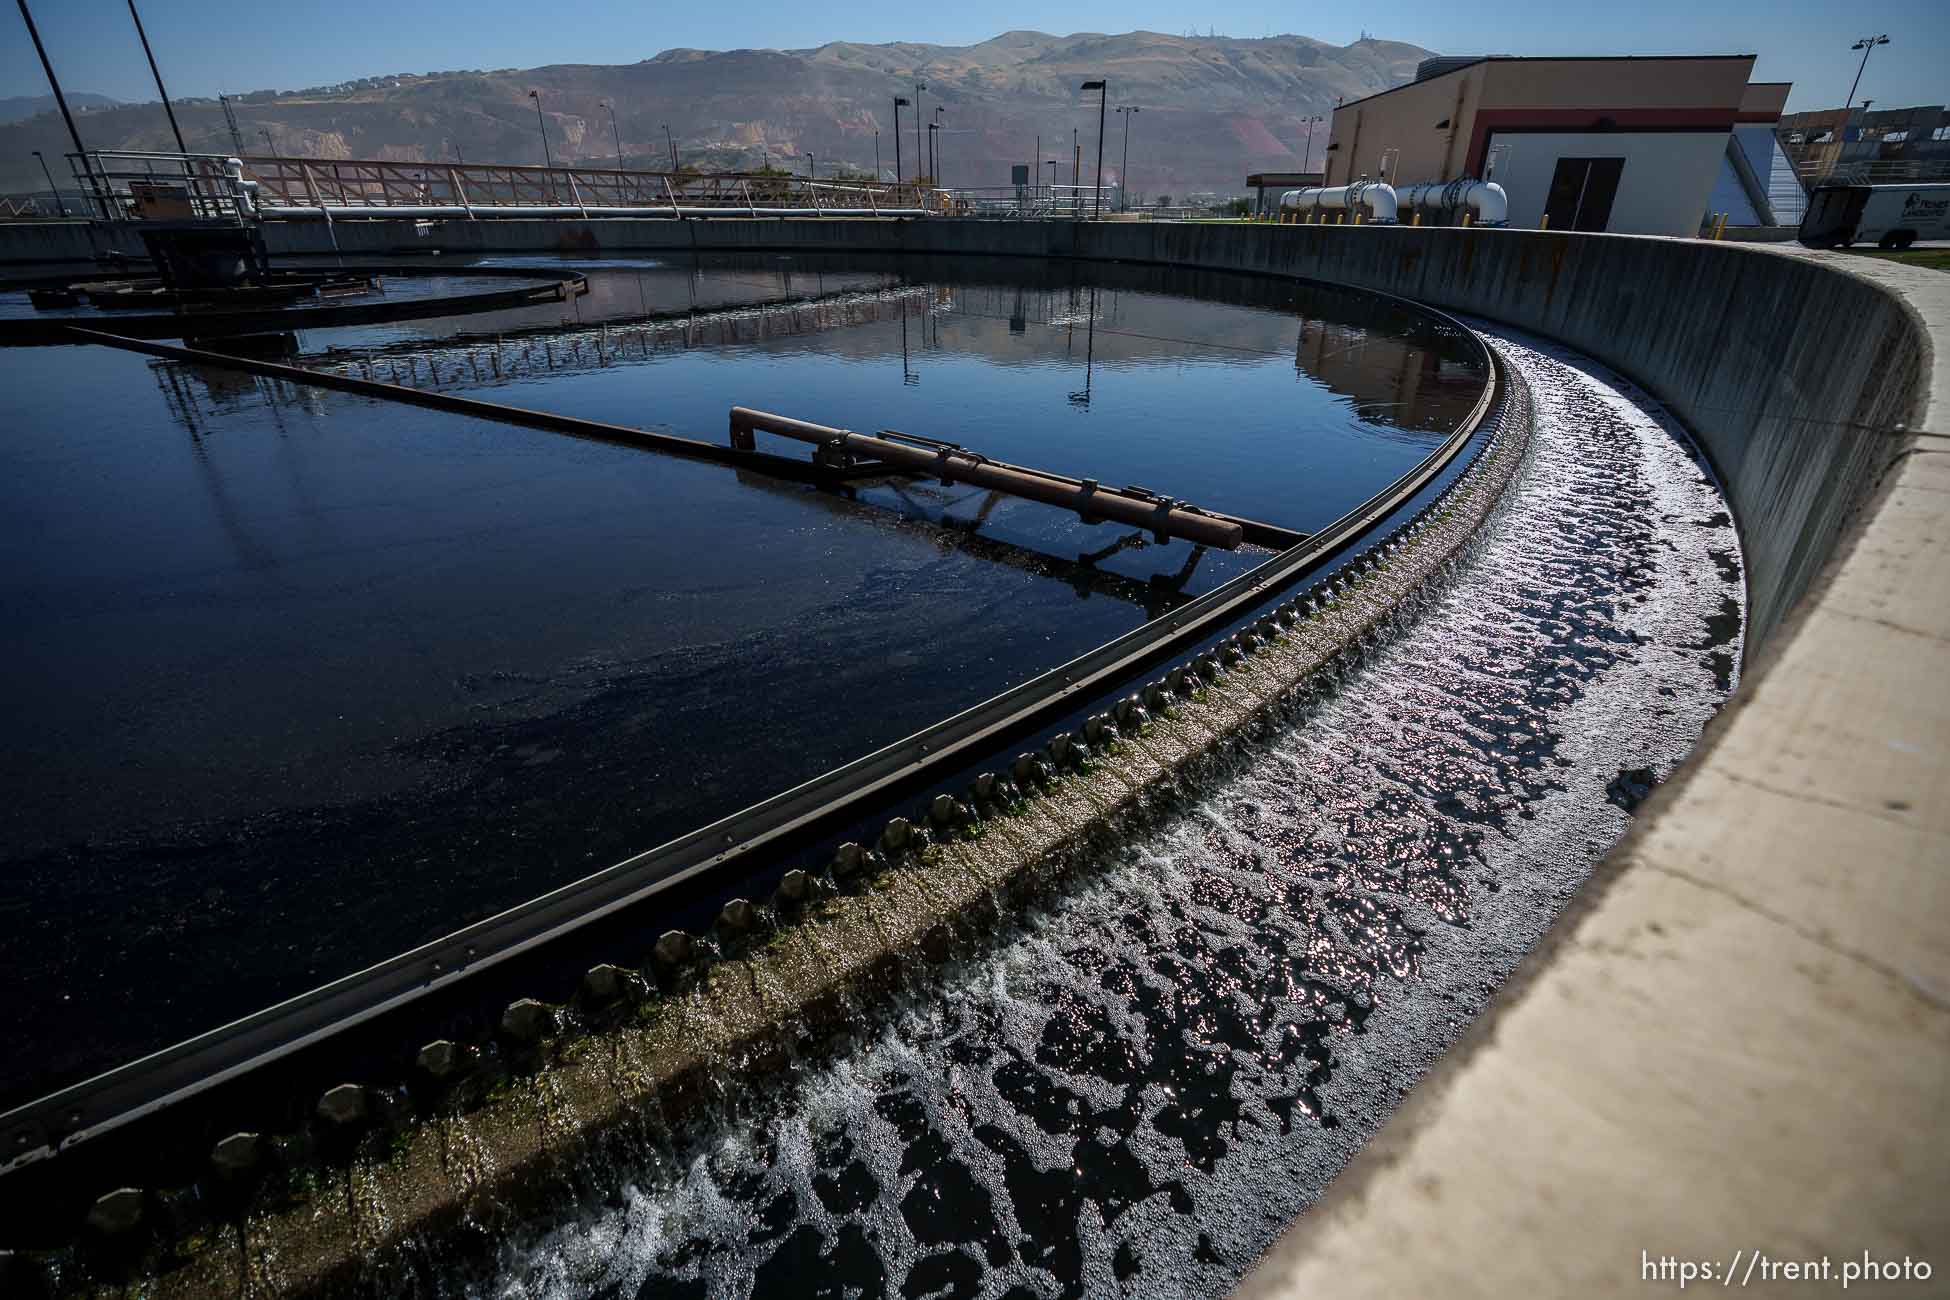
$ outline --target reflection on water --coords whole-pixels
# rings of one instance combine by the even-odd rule
[[[1391,301],[1289,282],[1161,268],[919,257],[828,256],[812,264],[785,256],[717,255],[667,265],[587,268],[590,294],[572,303],[406,325],[304,332],[303,341],[318,362],[356,374],[706,438],[721,438],[728,407],[737,403],[855,430],[891,428],[960,443],[997,457],[1115,483],[1137,483],[1215,508],[1311,531],[1407,469],[1472,406],[1484,381],[1459,339]]]
[[[619,448],[255,377],[86,347],[0,352],[9,436],[0,449],[0,653],[11,697],[0,859],[18,994],[0,1009],[0,1037],[37,1046],[0,1063],[0,1102],[116,1063],[511,905],[819,773],[1116,636],[1257,562],[1253,553],[1211,553],[959,486],[882,479],[836,494]],[[727,407],[741,401],[836,424],[932,433],[1014,460],[1126,482],[1304,528],[1331,518],[1418,458],[1481,385],[1447,338],[1377,301],[1245,280],[1117,268],[751,259],[598,268],[588,298],[491,316],[299,334],[305,362],[636,425],[722,438]]]

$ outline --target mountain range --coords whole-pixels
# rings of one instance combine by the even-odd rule
[[[1134,115],[1108,114],[1104,150],[1107,182],[1121,175],[1126,122],[1133,195],[1240,192],[1247,172],[1319,167],[1328,129],[1305,121],[1336,104],[1408,81],[1427,49],[1368,37],[1343,47],[1291,34],[1250,40],[1140,32],[1059,36],[1016,30],[971,46],[832,43],[806,50],[667,50],[635,63],[399,74],[301,90],[257,91],[231,97],[247,150],[324,158],[540,163],[544,155],[531,91],[538,91],[554,160],[662,168],[672,161],[708,169],[786,166],[803,173],[808,152],[822,177],[840,166],[868,173],[894,174],[893,97],[918,99],[924,125],[937,122],[941,180],[954,186],[1006,186],[1012,164],[1029,164],[1040,143],[1043,175],[1071,181],[1073,130],[1084,159],[1081,180],[1089,184],[1097,148],[1098,96],[1078,90],[1084,80],[1107,79],[1109,108],[1136,107]],[[0,190],[42,187],[29,152],[41,148],[53,160],[71,149],[57,113],[0,125]],[[81,116],[89,148],[174,149],[160,104],[96,106]],[[218,102],[192,99],[175,105],[189,150],[235,152]],[[912,177],[917,146],[914,110],[901,109],[900,166]]]
[[[57,110],[57,103],[51,94],[34,96],[0,97],[0,125],[23,121],[41,114],[51,114]],[[68,96],[70,109],[78,112],[116,106],[121,102],[107,96],[88,92],[77,92]]]

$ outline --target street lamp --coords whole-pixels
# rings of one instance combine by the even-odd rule
[[[1303,119],[1307,127],[1305,150],[1303,158],[1303,173],[1310,172],[1311,138],[1314,126],[1324,120],[1319,114],[1310,115]]]
[[[916,81],[915,86],[916,93],[914,104],[914,127],[916,135],[917,170],[919,170],[924,156],[922,146],[921,126],[922,122],[921,96],[927,87],[924,82]]]
[[[599,101],[599,105],[607,110],[612,122],[613,138],[616,144],[618,171],[622,170],[624,165],[620,142],[620,130],[618,126],[613,106],[608,100]]]
[[[670,153],[670,169],[673,174],[678,170],[678,158],[673,136],[668,123],[663,123],[661,128],[665,130]]]
[[[1102,182],[1101,169],[1107,95],[1107,80],[1095,80],[1082,83],[1081,90],[1085,91],[1096,90],[1100,95],[1100,121],[1094,203],[1093,208],[1093,219],[1101,216],[1101,188]]]
[[[35,150],[31,153],[38,161],[49,185],[50,193],[60,216],[64,217],[68,215],[68,211],[53,180],[52,176],[41,150]]]
[[[1128,175],[1128,156],[1129,132],[1131,116],[1141,111],[1137,106],[1121,106],[1117,111],[1123,116],[1123,159],[1120,171],[1120,210],[1128,211],[1129,196]]]
[[[1841,125],[1837,133],[1837,145],[1844,143],[1847,123],[1855,100],[1855,95],[1870,55],[1876,46],[1887,44],[1891,41],[1888,35],[1864,36],[1849,48],[1862,51],[1862,58],[1848,96],[1845,100]],[[1841,157],[1838,151],[1837,160]]]
[[[927,126],[927,138],[929,155],[929,174],[932,185],[937,189],[940,185],[940,180],[936,157],[937,134],[941,129],[938,123],[930,122]]]
[[[546,131],[546,125],[538,90],[532,89],[528,93],[530,98],[534,100],[537,112],[538,126],[544,146],[545,158],[545,165],[552,170],[552,152],[550,148]]]
[[[877,185],[882,181],[881,170],[880,132],[877,127],[874,132],[876,166],[875,164],[874,179]]]
[[[901,184],[903,177],[903,168],[901,150],[901,139],[898,126],[899,109],[904,106],[910,106],[910,102],[906,97],[896,96],[893,99],[893,131],[896,147],[896,185]]]
[[[931,136],[930,140],[933,147],[933,156],[931,162],[931,171],[934,177],[937,188],[941,187],[940,148],[939,136]],[[933,125],[936,130],[941,130],[943,125],[943,114],[946,108],[938,105],[934,111],[935,119]]]
[[[810,151],[806,155],[808,162],[808,177],[809,181],[816,180],[816,165],[814,156]]]

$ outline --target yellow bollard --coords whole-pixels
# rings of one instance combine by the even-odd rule
[[[1422,215],[1418,210],[1413,216],[1412,225],[1418,227],[1421,225],[1421,219]]]
[[[1466,228],[1470,226],[1473,213],[1470,209],[1465,209],[1462,216],[1462,226]]]
[[[1544,230],[1548,228],[1550,218],[1547,210],[1540,220],[1538,230]]]

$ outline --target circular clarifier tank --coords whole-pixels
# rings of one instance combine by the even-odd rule
[[[12,722],[0,857],[15,915],[9,945],[18,993],[0,1011],[5,1038],[35,1046],[0,1063],[0,1103],[26,1099],[360,968],[730,813],[977,702],[1160,615],[1265,559],[1264,551],[1212,551],[957,484],[868,476],[836,490],[244,374],[88,347],[0,351],[12,435],[0,453],[6,622],[0,633]],[[1489,378],[1464,334],[1411,306],[1349,291],[1232,276],[1074,263],[751,256],[590,264],[508,261],[544,280],[584,272],[590,292],[557,304],[394,325],[300,331],[292,341],[303,364],[359,377],[718,441],[734,404],[867,432],[888,429],[960,443],[992,457],[1151,491],[1303,532],[1320,527],[1412,467],[1472,412]],[[415,294],[478,291],[478,278],[417,276]]]

